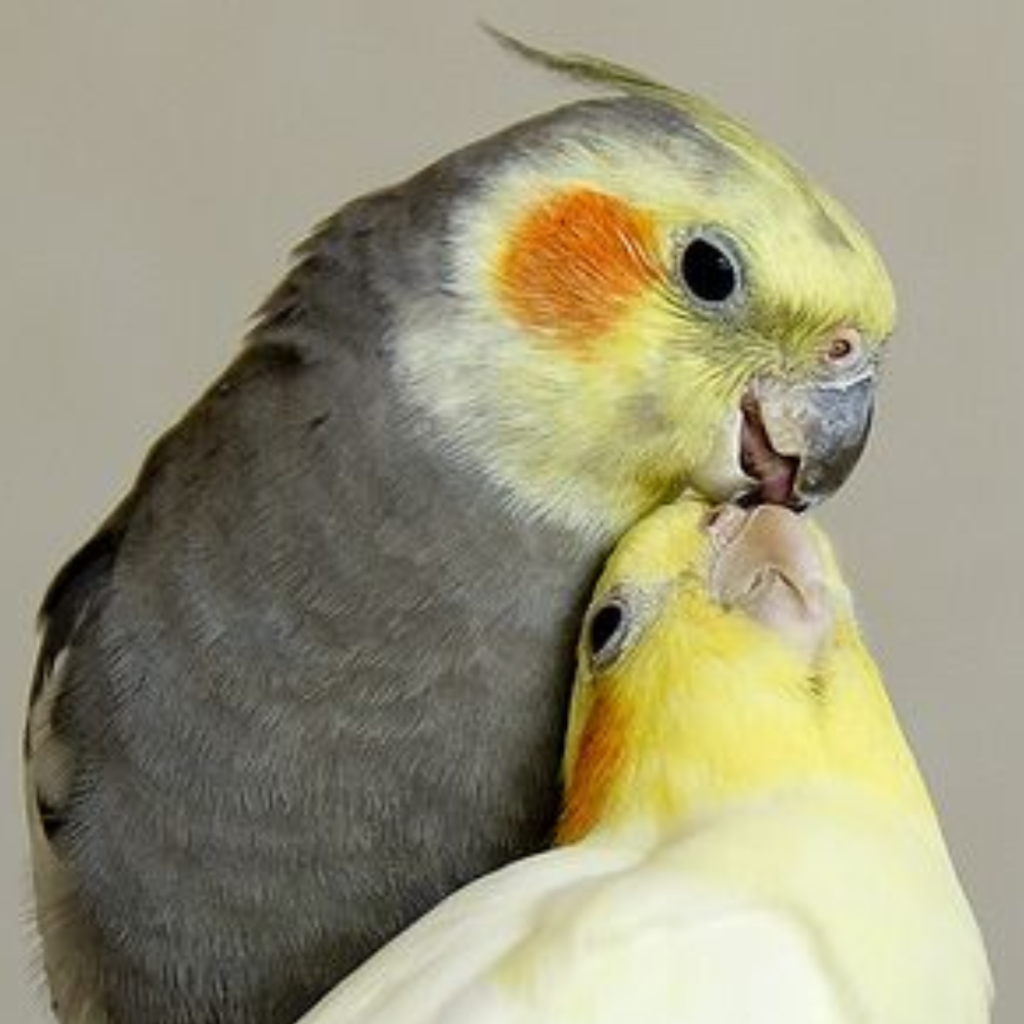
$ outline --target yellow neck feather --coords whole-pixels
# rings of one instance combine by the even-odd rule
[[[655,838],[737,801],[833,780],[861,786],[902,812],[932,819],[930,800],[894,715],[875,665],[863,646],[851,618],[838,623],[831,646],[813,672],[786,645],[757,624],[684,592],[671,599],[686,609],[668,608],[621,670],[586,685],[577,695],[567,761],[567,785],[558,842],[569,843],[595,833]],[[671,621],[685,612],[685,627]]]

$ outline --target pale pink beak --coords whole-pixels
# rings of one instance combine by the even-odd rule
[[[764,505],[748,510],[728,505],[714,514],[708,528],[715,551],[711,575],[711,595],[726,608],[738,608],[776,633],[808,659],[816,656],[832,628],[833,614],[823,566],[813,535],[804,519],[783,506]]]

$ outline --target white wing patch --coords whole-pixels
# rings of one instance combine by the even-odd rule
[[[42,677],[40,687],[29,710],[26,739],[27,753],[26,776],[31,788],[32,800],[32,816],[36,814],[34,806],[38,800],[50,808],[61,808],[69,797],[73,771],[73,760],[71,751],[55,734],[51,725],[55,702],[62,690],[68,654],[65,649],[58,654],[48,672]]]
[[[109,1017],[103,1005],[94,959],[94,938],[82,918],[74,912],[74,878],[56,852],[46,830],[55,823],[43,819],[51,814],[58,819],[70,796],[74,770],[74,756],[70,748],[53,730],[53,712],[67,675],[68,648],[59,652],[42,678],[28,713],[24,781],[38,931],[44,940],[42,952],[52,1002],[64,1024],[108,1024]]]

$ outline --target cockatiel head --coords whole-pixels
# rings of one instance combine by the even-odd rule
[[[580,640],[577,674],[565,760],[566,795],[560,834],[562,842],[578,839],[597,827],[660,830],[721,809],[731,801],[763,797],[802,783],[851,784],[931,826],[935,823],[930,802],[874,665],[861,640],[848,593],[827,538],[805,518],[779,507],[709,509],[701,503],[685,501],[664,507],[633,529],[617,547],[596,587]]]
[[[417,301],[407,301],[396,333],[398,366],[412,402],[433,420],[448,447],[499,484],[516,507],[592,534],[615,535],[650,508],[690,488],[714,500],[746,495],[748,501],[803,507],[829,495],[845,480],[863,448],[870,420],[880,349],[894,326],[893,290],[879,256],[854,220],[778,151],[714,107],[622,68],[584,57],[553,57],[506,39],[508,46],[548,68],[622,94],[566,106],[469,147],[425,172],[434,212],[443,209],[445,252],[428,251],[436,286]]]

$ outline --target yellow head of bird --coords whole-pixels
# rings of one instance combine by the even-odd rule
[[[770,795],[781,787],[837,781],[866,788],[910,811],[930,815],[928,799],[872,661],[860,640],[849,597],[826,537],[805,518],[769,505],[750,511],[732,507],[711,513],[702,504],[687,502],[661,508],[627,535],[613,554],[598,585],[583,627],[565,760],[565,798],[559,838],[565,843],[604,829],[648,835],[679,827],[739,800]]]

